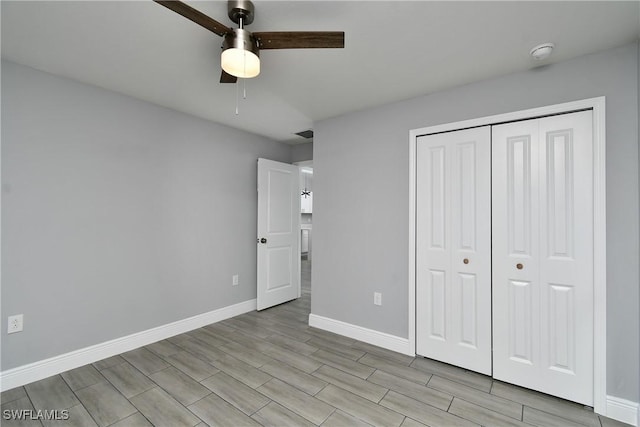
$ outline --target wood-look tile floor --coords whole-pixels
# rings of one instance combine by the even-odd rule
[[[0,420],[2,426],[204,426],[423,426],[578,426],[611,427],[624,425],[598,415],[580,405],[497,381],[485,376],[428,359],[409,357],[348,338],[309,327],[307,323],[310,306],[310,262],[303,262],[303,296],[298,300],[260,312],[252,312],[156,343],[2,393],[2,410],[69,410],[69,420],[53,422]]]

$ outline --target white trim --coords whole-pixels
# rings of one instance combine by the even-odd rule
[[[605,411],[607,406],[606,382],[607,374],[606,367],[607,331],[606,298],[607,294],[606,259],[606,145],[605,112],[605,97],[593,98],[593,157],[594,225],[594,271],[594,369],[594,410],[598,413]]]
[[[635,426],[638,426],[640,409],[640,404],[638,403],[612,396],[606,396],[606,416],[615,420]]]
[[[0,372],[0,390],[4,391],[36,381],[119,354],[183,333],[245,313],[256,310],[256,299],[246,301],[232,305],[140,332],[84,348],[43,360]]]
[[[600,108],[604,108],[605,97],[597,97],[588,99],[547,106],[507,113],[500,114],[478,118],[415,129],[410,131],[410,134],[416,136],[476,127],[529,119],[557,114],[561,114],[581,110]]]
[[[416,145],[417,141],[417,134],[412,130],[410,135],[409,172],[410,176],[409,183],[409,272],[409,281],[408,302],[409,306],[408,313],[408,329],[409,353],[414,356],[416,355],[416,303],[415,299],[416,289],[416,243],[415,239],[416,233],[416,175],[417,149]]]
[[[316,328],[331,332],[361,341],[396,352],[413,356],[415,354],[410,348],[408,339],[362,327],[326,317],[310,314],[309,317],[309,325]]]
[[[408,314],[409,344],[415,355],[415,308],[416,232],[415,228],[416,212],[416,196],[415,192],[416,172],[416,150],[417,138],[423,135],[521,120],[588,109],[593,109],[594,181],[594,331],[594,409],[596,413],[607,414],[608,399],[606,393],[606,246],[606,141],[605,118],[605,96],[588,99],[468,120],[432,126],[411,130],[409,137],[409,181],[410,185],[409,216],[409,301]]]

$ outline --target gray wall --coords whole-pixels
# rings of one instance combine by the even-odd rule
[[[314,125],[314,249],[312,313],[398,336],[407,337],[408,276],[409,130],[417,128],[599,96],[607,96],[607,276],[608,394],[638,402],[639,318],[639,291],[638,128],[638,46],[634,44],[553,65],[467,85],[398,103],[322,121]],[[383,306],[373,306],[373,291],[383,292]]]
[[[292,146],[291,151],[291,162],[309,161],[313,159],[313,145],[312,141],[307,143],[298,144]]]
[[[255,298],[256,254],[256,158],[261,157],[290,162],[290,146],[179,113],[138,100],[11,63],[2,62],[2,370],[4,370]],[[6,316],[24,312],[24,332],[6,336]],[[240,286],[232,287],[232,274],[239,274]]]

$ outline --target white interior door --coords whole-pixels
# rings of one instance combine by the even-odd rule
[[[593,190],[592,112],[586,111],[500,125],[493,127],[493,314],[494,374],[495,378],[592,406],[593,400]]]
[[[299,170],[298,166],[258,158],[258,173],[257,276],[257,309],[261,310],[300,297],[300,249],[299,245],[300,213]]]
[[[491,132],[489,126],[420,137],[417,142],[416,231],[417,240],[416,257],[416,350],[418,354],[486,374],[491,375],[491,213],[490,195],[491,191]]]

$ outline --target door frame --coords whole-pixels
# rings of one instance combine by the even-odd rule
[[[584,110],[593,110],[593,149],[594,259],[593,271],[594,277],[594,356],[594,412],[606,415],[607,404],[606,381],[606,167],[605,96],[598,97],[479,118],[431,126],[410,130],[409,147],[409,236],[408,330],[409,351],[415,354],[416,346],[416,205],[417,138],[425,135],[530,119]]]

